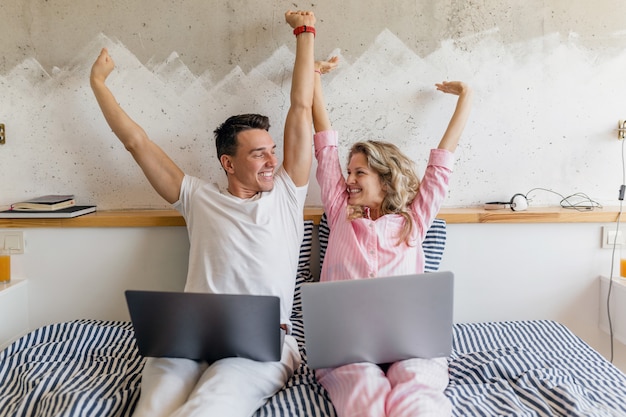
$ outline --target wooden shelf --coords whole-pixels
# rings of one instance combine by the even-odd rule
[[[619,207],[598,208],[591,210],[580,211],[558,207],[547,207],[531,208],[525,211],[515,212],[509,209],[497,210],[486,210],[477,207],[441,209],[437,217],[444,219],[449,224],[499,223],[608,223],[615,222],[619,213]],[[73,218],[56,219],[52,218],[24,219],[0,219],[0,228],[34,228],[119,227],[160,227],[185,226],[185,222],[181,215],[175,210],[132,210],[104,210]],[[305,207],[304,212],[304,220],[313,220],[315,224],[319,224],[323,211],[321,207]],[[623,214],[622,219],[626,218]]]
[[[497,223],[611,223],[617,220],[619,212],[619,207],[596,208],[592,210],[581,211],[556,207],[547,207],[531,208],[525,211],[515,212],[509,209],[495,210],[485,210],[481,207],[468,207],[466,208],[442,208],[437,216],[450,224]],[[319,224],[323,211],[321,207],[305,207],[305,218],[310,218],[314,220],[315,224]],[[622,214],[622,220],[626,220],[626,214]]]
[[[181,215],[175,210],[104,210],[72,218],[40,218],[26,219],[22,218],[10,219],[0,219],[0,228],[50,228],[99,227],[151,227],[174,226],[185,226],[185,222]]]
[[[593,210],[582,210],[568,209],[560,207],[545,207],[529,208],[528,210],[516,212],[509,209],[493,210],[486,210],[477,207],[475,208],[457,208],[441,209],[437,217],[442,218],[448,223],[560,223],[609,223],[617,221],[619,213],[619,207],[594,208]],[[621,218],[622,220],[626,219],[626,215],[622,213]]]

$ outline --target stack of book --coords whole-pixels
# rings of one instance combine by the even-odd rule
[[[75,217],[96,211],[96,205],[76,205],[74,195],[46,195],[12,204],[10,207],[0,211],[0,218],[70,218]]]

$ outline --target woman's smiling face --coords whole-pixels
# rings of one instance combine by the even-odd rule
[[[362,152],[357,152],[352,155],[349,161],[347,170],[348,176],[347,180],[348,204],[351,205],[366,206],[373,210],[379,211],[386,193],[384,189],[379,175],[369,167],[366,156]]]

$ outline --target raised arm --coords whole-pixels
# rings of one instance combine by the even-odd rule
[[[296,54],[292,79],[290,99],[290,108],[287,115],[284,133],[284,156],[283,165],[287,173],[298,187],[308,184],[312,160],[312,134],[311,130],[314,81],[314,32],[305,31],[296,35]],[[293,29],[306,27],[310,30],[315,27],[316,20],[313,12],[301,12],[287,11],[284,18]]]
[[[181,185],[184,174],[166,154],[162,149],[149,139],[145,131],[124,112],[105,83],[106,79],[113,70],[115,65],[106,48],[103,48],[91,69],[90,80],[91,87],[98,103],[107,122],[115,134],[134,158],[157,193],[171,204],[178,200]]]
[[[315,81],[312,116],[313,118],[313,124],[315,132],[327,131],[332,129],[332,127],[327,111],[321,83],[321,75],[329,72],[336,68],[338,64],[339,58],[335,56],[326,61],[315,61]]]
[[[463,82],[456,81],[446,82],[436,84],[437,90],[447,93],[457,95],[458,97],[457,105],[446,130],[438,146],[439,149],[445,149],[454,152],[456,149],[470,113],[473,96],[473,90]]]

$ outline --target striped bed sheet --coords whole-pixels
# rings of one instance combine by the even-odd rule
[[[562,325],[553,321],[535,320],[530,321],[454,324],[453,354],[449,359],[450,381],[446,393],[453,404],[453,416],[626,416],[626,376]],[[2,417],[95,416],[130,416],[139,397],[141,372],[145,360],[136,351],[131,323],[93,320],[77,320],[42,327],[19,339],[0,353],[0,408]],[[317,382],[305,361],[280,392],[269,400],[254,416],[334,417],[335,413],[326,393]],[[301,318],[294,317],[295,335],[302,349],[304,345]]]

